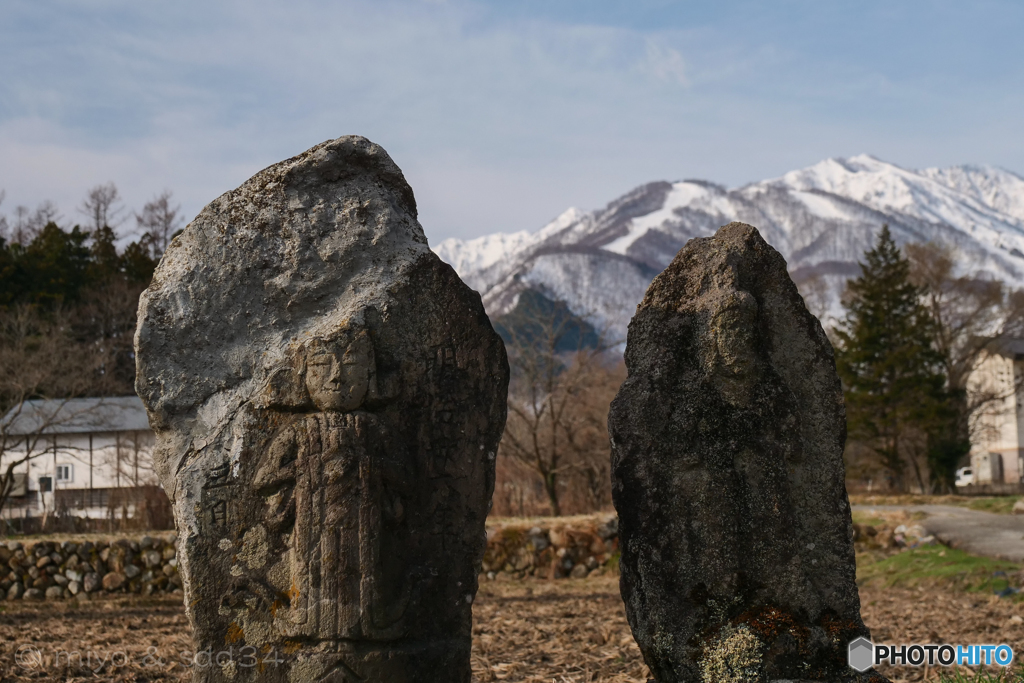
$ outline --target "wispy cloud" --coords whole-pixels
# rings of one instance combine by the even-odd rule
[[[700,177],[736,184],[776,174],[827,156],[869,151],[906,165],[982,161],[1024,170],[1024,140],[1013,128],[1008,104],[1020,104],[1024,60],[1008,65],[1004,46],[966,45],[1001,60],[981,78],[966,78],[978,61],[966,56],[962,69],[943,56],[940,68],[929,70],[912,48],[934,53],[927,40],[963,18],[928,15],[924,37],[907,32],[893,64],[870,36],[886,37],[909,19],[906,11],[886,16],[875,30],[867,23],[882,3],[840,12],[801,2],[774,17],[750,2],[715,11],[686,9],[684,3],[638,2],[626,13],[621,3],[537,3],[494,3],[465,0],[325,0],[140,3],[127,0],[40,2],[7,0],[0,9],[0,189],[7,189],[5,208],[52,198],[69,212],[90,186],[113,179],[134,207],[166,188],[173,189],[189,214],[261,168],[334,136],[358,132],[384,145],[406,172],[418,195],[422,220],[431,239],[537,227],[570,204],[593,207],[640,183],[659,178]],[[1011,5],[996,3],[986,9],[994,21],[1022,27]],[[957,91],[971,90],[972,103],[958,101]],[[934,136],[957,126],[957,135]]]
[[[645,66],[656,78],[683,86],[689,85],[686,64],[682,56],[677,50],[661,44],[654,40],[648,40],[647,45],[647,50]]]

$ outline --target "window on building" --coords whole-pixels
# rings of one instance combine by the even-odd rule
[[[68,483],[73,481],[73,468],[71,464],[56,465],[56,479],[58,483]]]
[[[39,477],[38,481],[39,487],[40,492],[48,492],[52,491],[52,477]]]

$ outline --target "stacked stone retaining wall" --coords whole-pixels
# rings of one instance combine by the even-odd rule
[[[0,572],[7,570],[0,583],[0,595],[10,600],[46,600],[83,599],[120,594],[154,595],[180,593],[182,584],[176,558],[177,537],[173,533],[166,536],[145,536],[138,540],[78,540],[0,541]],[[613,514],[559,518],[499,520],[487,524],[487,547],[482,566],[481,580],[585,578],[617,572],[618,554],[617,519]]]
[[[47,540],[22,542],[15,540],[0,543],[0,573],[4,567],[9,571],[0,582],[0,589],[8,600],[34,600],[89,599],[97,595],[128,594],[152,595],[180,593],[182,584],[176,556],[177,539],[174,533],[164,537],[143,536],[140,540],[55,541]]]
[[[0,582],[0,598],[5,595],[8,600],[42,600],[83,599],[120,594],[181,594],[181,585],[176,556],[177,539],[174,533],[164,536],[144,536],[140,540],[54,541],[0,542],[0,572],[4,566],[9,571]],[[499,580],[585,578],[617,574],[619,554],[618,521],[613,514],[574,517],[494,520],[487,523],[487,547],[482,565],[481,581]],[[898,549],[917,542],[934,542],[914,526],[910,528],[854,524],[854,538],[858,549]]]
[[[603,515],[489,522],[487,526],[487,547],[483,561],[481,579],[492,580],[534,578],[546,579],[583,578],[618,572],[618,518],[610,514]]]

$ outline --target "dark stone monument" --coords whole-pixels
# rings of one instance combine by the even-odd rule
[[[691,240],[651,284],[630,325],[625,357],[629,375],[610,407],[613,495],[620,522],[621,589],[632,631],[658,683],[732,683],[783,680],[831,681],[884,680],[875,673],[858,674],[847,666],[847,644],[868,632],[860,617],[850,510],[844,484],[845,408],[830,343],[790,279],[784,259],[749,225],[731,222],[712,237]]]
[[[141,302],[137,335],[138,388],[157,436],[156,467],[174,507],[186,604],[197,650],[195,681],[266,681],[410,683],[470,682],[471,608],[484,547],[484,523],[494,483],[494,458],[505,420],[508,367],[503,344],[490,325],[479,297],[430,251],[416,217],[414,195],[397,166],[380,147],[360,137],[342,137],[270,167],[211,203],[171,244]]]

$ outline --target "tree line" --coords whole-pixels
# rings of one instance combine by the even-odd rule
[[[846,316],[829,329],[846,398],[849,436],[847,452],[848,480],[899,490],[952,490],[955,472],[985,428],[984,416],[1006,401],[1008,393],[972,386],[970,378],[993,347],[1008,338],[1024,337],[1024,295],[997,282],[961,272],[954,251],[937,244],[907,244],[901,251],[884,225],[873,247],[865,253],[860,276],[849,281],[842,302]],[[155,265],[184,222],[168,191],[156,197],[138,213],[127,210],[112,182],[92,188],[76,211],[84,220],[68,225],[51,202],[0,216],[0,411],[31,398],[128,395],[134,393],[133,338],[139,294],[150,282]],[[625,374],[620,354],[622,340],[610,340],[562,304],[527,289],[514,310],[494,321],[508,348],[512,372],[507,429],[499,451],[494,507],[496,514],[517,515],[585,512],[610,506],[609,451],[606,422],[608,406]],[[809,303],[821,297],[820,282],[800,286]],[[810,305],[821,318],[823,309]]]
[[[848,480],[864,479],[901,492],[913,488],[922,492],[953,491],[955,469],[965,462],[972,445],[985,437],[993,422],[984,419],[999,412],[1020,389],[1020,377],[1001,384],[978,381],[976,373],[989,355],[1024,334],[1024,294],[997,281],[962,272],[953,249],[936,243],[909,244],[901,251],[884,225],[873,247],[865,253],[860,276],[848,282],[843,302],[847,315],[832,331],[837,367],[845,392],[849,437],[847,449]]]
[[[63,220],[55,205],[46,201],[33,211],[19,205],[10,215],[0,214],[0,409],[4,412],[25,399],[58,397],[131,395],[134,391],[134,357],[132,345],[139,294],[149,283],[159,258],[183,222],[169,192],[158,195],[138,212],[128,212],[114,183],[92,187],[76,211],[83,220],[70,224]],[[134,230],[124,227],[131,220]]]
[[[822,281],[800,284],[810,308],[827,326],[845,396],[848,426],[846,460],[849,485],[901,491],[953,491],[955,470],[966,462],[972,442],[978,443],[993,426],[986,418],[1003,410],[1008,399],[1020,390],[1020,377],[1000,387],[972,380],[985,358],[1008,340],[1024,337],[1024,294],[996,281],[964,272],[953,249],[936,243],[896,245],[887,226],[881,227],[874,245],[864,253],[860,276],[847,281],[841,303],[845,314],[833,325],[828,325]],[[493,511],[501,515],[573,514],[608,508],[611,504],[607,426],[608,407],[626,373],[617,350],[623,340],[608,340],[561,304],[527,289],[512,312],[495,318],[495,327],[505,341],[512,371],[505,436],[500,445]]]

